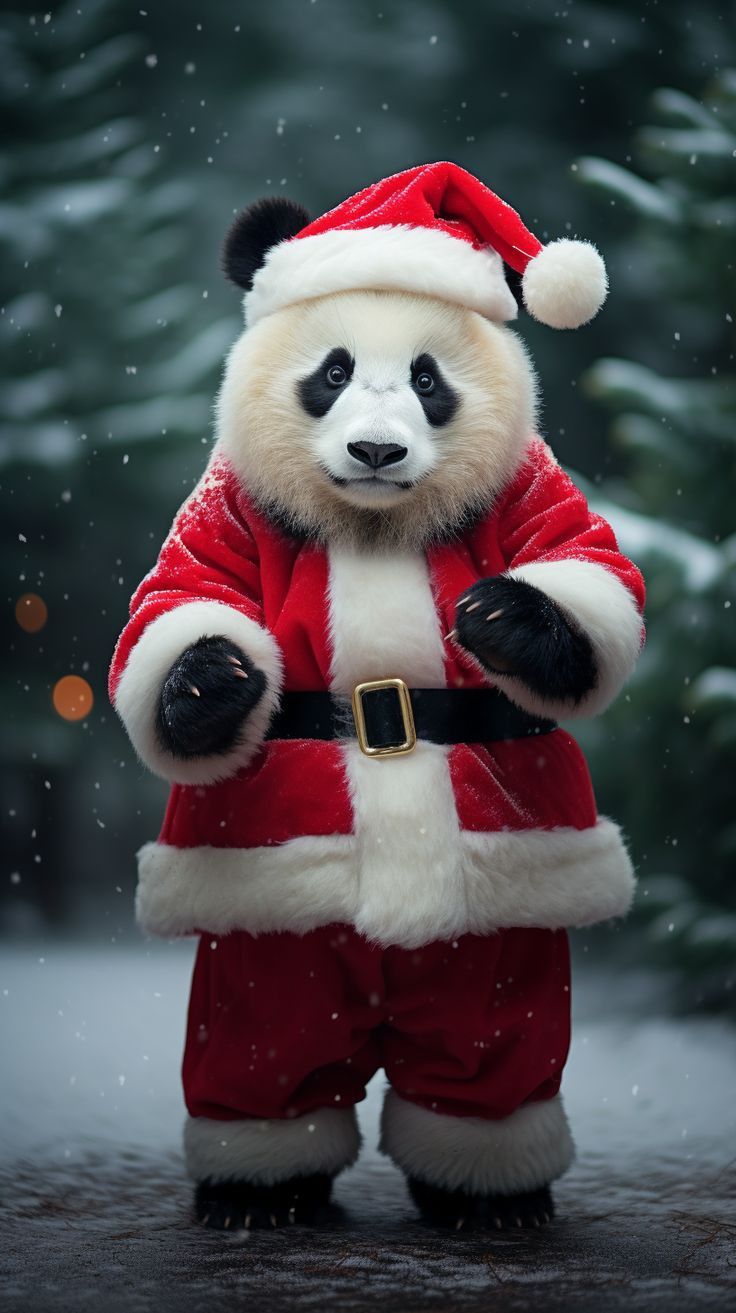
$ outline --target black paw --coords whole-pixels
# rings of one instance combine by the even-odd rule
[[[524,581],[503,576],[498,576],[478,581],[457,602],[455,628],[457,642],[475,657],[489,672],[515,675],[534,692],[546,698],[578,702],[596,685],[597,673],[592,647],[586,636],[570,624],[560,609],[545,593]]]
[[[157,717],[157,733],[162,746],[178,758],[189,758],[226,753],[234,747],[242,723],[261,697],[266,685],[266,677],[236,645],[224,637],[207,637],[200,639],[184,651],[171,668],[161,691]]]
[[[409,1176],[407,1183],[410,1193],[424,1220],[429,1224],[457,1230],[477,1230],[537,1228],[551,1221],[554,1214],[554,1206],[550,1189],[546,1186],[534,1191],[510,1195],[473,1195],[460,1190],[445,1190]]]
[[[254,1185],[244,1181],[217,1182],[205,1181],[196,1186],[194,1202],[196,1219],[209,1228],[221,1230],[256,1229],[271,1229],[290,1224],[306,1223],[318,1220],[319,1213],[329,1202],[333,1177],[325,1174],[315,1174],[310,1176],[296,1177],[270,1186]]]

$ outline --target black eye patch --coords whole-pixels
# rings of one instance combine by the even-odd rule
[[[412,386],[421,404],[428,422],[432,427],[440,427],[449,423],[457,411],[460,401],[459,396],[446,380],[434,358],[429,353],[423,353],[411,363],[411,378]]]
[[[299,381],[297,388],[299,398],[304,409],[312,418],[322,418],[349,384],[354,370],[354,360],[346,348],[338,347],[331,350],[312,374]]]

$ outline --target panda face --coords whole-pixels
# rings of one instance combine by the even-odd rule
[[[492,498],[515,468],[532,422],[534,383],[530,365],[516,336],[469,311],[419,295],[372,291],[337,294],[292,306],[265,318],[241,338],[231,354],[219,402],[220,441],[256,499],[301,530],[320,537],[421,542],[444,531]]]
[[[312,436],[314,453],[331,484],[345,501],[359,507],[391,506],[406,500],[437,465],[442,453],[438,431],[450,423],[461,406],[461,390],[453,386],[434,353],[404,336],[399,325],[393,325],[389,334],[383,314],[366,318],[350,327],[336,323],[333,331],[340,334],[340,343],[329,347],[313,369],[297,381],[296,392],[304,412],[313,422]]]

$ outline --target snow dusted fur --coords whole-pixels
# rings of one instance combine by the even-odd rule
[[[365,544],[395,548],[419,548],[471,522],[506,485],[522,461],[525,444],[534,427],[536,386],[533,369],[522,343],[511,330],[489,322],[473,311],[415,294],[370,291],[339,293],[295,305],[266,316],[241,336],[230,353],[218,402],[218,444],[258,502],[292,530],[323,542]],[[393,470],[414,484],[408,491],[393,485],[348,490],[335,484],[329,474],[344,474],[345,448],[351,437],[397,442],[408,448],[407,459]],[[311,419],[298,398],[298,383],[312,374],[335,347],[344,347],[355,361],[354,375],[325,418]],[[433,429],[411,384],[411,363],[424,354],[432,356],[461,401],[449,423]],[[367,491],[381,492],[368,499]]]

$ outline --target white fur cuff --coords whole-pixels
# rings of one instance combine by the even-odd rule
[[[271,1185],[298,1175],[325,1173],[333,1175],[354,1162],[359,1152],[361,1140],[354,1108],[340,1110],[326,1108],[289,1119],[256,1119],[225,1121],[190,1116],[184,1126],[184,1145],[187,1171],[192,1179],[199,1182],[209,1179],[218,1182],[241,1179],[260,1185]]]
[[[513,676],[493,674],[494,683],[514,702],[532,714],[561,720],[597,716],[609,706],[633,671],[642,643],[642,621],[634,597],[613,572],[594,562],[569,559],[550,562],[535,562],[507,571],[507,577],[524,581],[542,591],[568,615],[572,623],[585,634],[592,647],[598,673],[597,685],[577,704],[548,700],[534,693]]]
[[[448,1190],[462,1189],[473,1194],[511,1194],[539,1189],[564,1173],[574,1158],[574,1146],[560,1097],[526,1104],[505,1119],[493,1121],[475,1117],[457,1117],[436,1113],[400,1098],[392,1089],[386,1095],[382,1117],[380,1149],[407,1175]]]
[[[214,601],[198,601],[180,605],[160,615],[147,626],[133,649],[117,686],[115,705],[138,756],[154,773],[171,782],[185,784],[209,784],[228,777],[247,764],[261,743],[277,705],[282,683],[282,659],[276,640],[266,629],[233,607]],[[161,688],[172,665],[185,649],[202,637],[224,636],[239,646],[266,675],[266,688],[260,700],[247,717],[238,744],[226,754],[180,761],[163,748],[157,737],[156,718]]]

